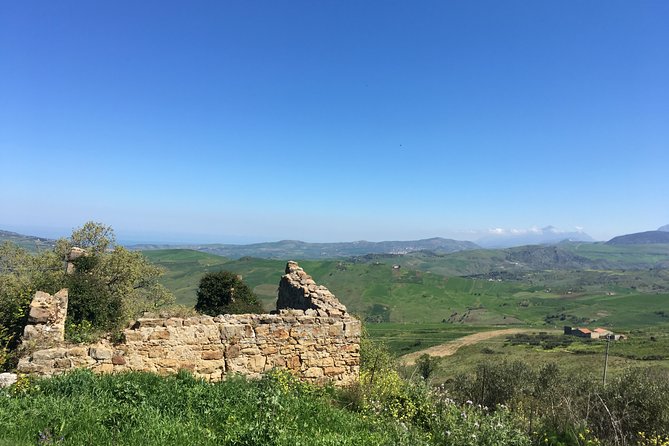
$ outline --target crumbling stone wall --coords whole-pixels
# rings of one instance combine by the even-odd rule
[[[29,348],[36,346],[44,347],[58,345],[64,343],[64,332],[68,301],[68,289],[62,289],[53,295],[40,291],[36,292],[30,304],[29,311],[28,325],[24,328],[24,333],[22,339],[22,343],[24,347]]]
[[[105,340],[91,345],[66,345],[62,341],[56,345],[47,345],[20,359],[18,372],[52,375],[77,367],[84,367],[99,372],[118,372],[126,370],[137,370],[168,374],[184,369],[211,381],[219,381],[232,372],[255,377],[274,368],[287,369],[303,380],[318,382],[332,381],[336,384],[346,384],[358,378],[361,322],[349,315],[345,307],[325,287],[319,286],[294,262],[289,262],[281,279],[276,313],[270,314],[221,315],[216,317],[202,316],[187,318],[140,318],[124,330],[125,341],[116,345]]]
[[[287,264],[285,274],[281,279],[279,286],[279,293],[277,301],[277,310],[289,309],[314,310],[316,315],[323,316],[331,316],[338,317],[346,314],[346,309],[326,287],[317,285],[313,279],[295,262],[292,261]]]

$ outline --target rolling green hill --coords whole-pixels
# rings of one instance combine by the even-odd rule
[[[640,270],[669,268],[669,244],[641,245],[611,245],[600,243],[567,242],[556,245],[534,245],[502,249],[485,249],[464,251],[448,254],[437,254],[425,251],[411,253],[401,256],[393,256],[393,261],[405,267],[446,275],[472,276],[490,274],[494,276],[510,276],[532,271],[558,270],[569,271],[597,270],[601,271],[618,270]],[[375,260],[391,261],[389,256],[376,256]],[[364,256],[360,261],[369,261],[372,257]]]
[[[329,243],[313,243],[291,240],[243,245],[223,244],[188,245],[180,246],[154,245],[134,245],[131,249],[146,251],[157,249],[191,249],[235,259],[248,256],[270,259],[286,259],[290,258],[307,259],[326,259],[343,258],[360,255],[385,253],[392,254],[400,254],[424,250],[430,250],[437,253],[448,253],[479,248],[476,244],[466,241],[460,241],[436,237],[428,239],[409,241],[394,241],[372,242],[364,241]]]
[[[669,273],[665,270],[641,271],[601,271],[543,270],[514,275],[509,278],[505,276],[465,277],[440,274],[434,271],[402,266],[399,270],[392,267],[399,262],[397,257],[381,258],[373,257],[365,261],[315,260],[299,262],[307,272],[337,295],[350,311],[368,322],[417,324],[434,323],[477,326],[518,325],[558,328],[565,324],[582,325],[594,324],[629,329],[652,325],[669,325],[669,315],[664,313],[669,306]],[[233,260],[189,250],[145,251],[148,259],[168,269],[162,283],[175,292],[179,303],[190,305],[195,303],[195,292],[200,276],[207,271],[225,269],[240,274],[259,296],[268,311],[275,306],[277,286],[285,265],[285,261],[249,258]]]
[[[607,244],[612,245],[648,244],[669,244],[669,232],[661,230],[656,231],[649,231],[625,235],[616,237],[607,242]]]
[[[36,252],[53,248],[55,245],[55,240],[39,237],[24,235],[9,231],[0,230],[0,243],[9,242],[13,243],[25,249],[30,252]]]

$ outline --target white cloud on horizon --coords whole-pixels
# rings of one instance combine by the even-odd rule
[[[504,235],[519,236],[529,234],[545,234],[549,233],[554,234],[562,234],[574,232],[583,233],[583,227],[575,225],[574,230],[564,230],[551,226],[547,226],[543,228],[540,228],[536,226],[531,227],[522,229],[514,228],[509,229],[501,228],[491,228],[488,230],[488,234],[494,236],[506,236]]]

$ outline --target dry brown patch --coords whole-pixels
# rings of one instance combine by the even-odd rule
[[[456,353],[459,348],[478,343],[482,341],[501,336],[519,333],[537,331],[532,329],[510,328],[512,329],[504,329],[481,332],[459,338],[452,341],[415,352],[400,357],[400,361],[406,365],[414,365],[417,358],[425,354],[432,356],[439,357],[451,356]]]

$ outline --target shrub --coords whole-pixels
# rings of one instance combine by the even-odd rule
[[[69,288],[68,321],[69,329],[66,334],[76,336],[82,323],[90,323],[94,331],[118,329],[128,319],[149,310],[155,310],[174,301],[174,297],[157,282],[163,270],[151,264],[140,252],[132,252],[114,244],[113,231],[109,227],[93,222],[89,222],[73,232],[70,238],[57,241],[54,249],[34,255],[11,243],[3,243],[0,247],[0,370],[10,369],[16,364],[16,350],[28,317],[29,304],[35,292],[39,290],[53,294],[62,288]],[[87,255],[76,259],[74,274],[66,275],[63,266],[64,257],[74,245],[87,248]]]
[[[436,357],[431,356],[427,354],[423,354],[416,360],[416,364],[417,370],[421,377],[426,380],[429,379],[432,374],[437,367],[438,361]]]
[[[206,274],[201,278],[197,292],[197,302],[195,308],[198,312],[214,316],[221,314],[240,313],[262,313],[263,309],[256,296],[237,274],[227,271],[220,271]]]
[[[53,252],[47,252],[36,255],[32,255],[23,249],[9,242],[0,244],[0,371],[13,368],[17,361],[16,349],[18,345],[28,318],[29,306],[32,297],[37,290],[53,292],[58,290],[63,278],[62,263]]]

